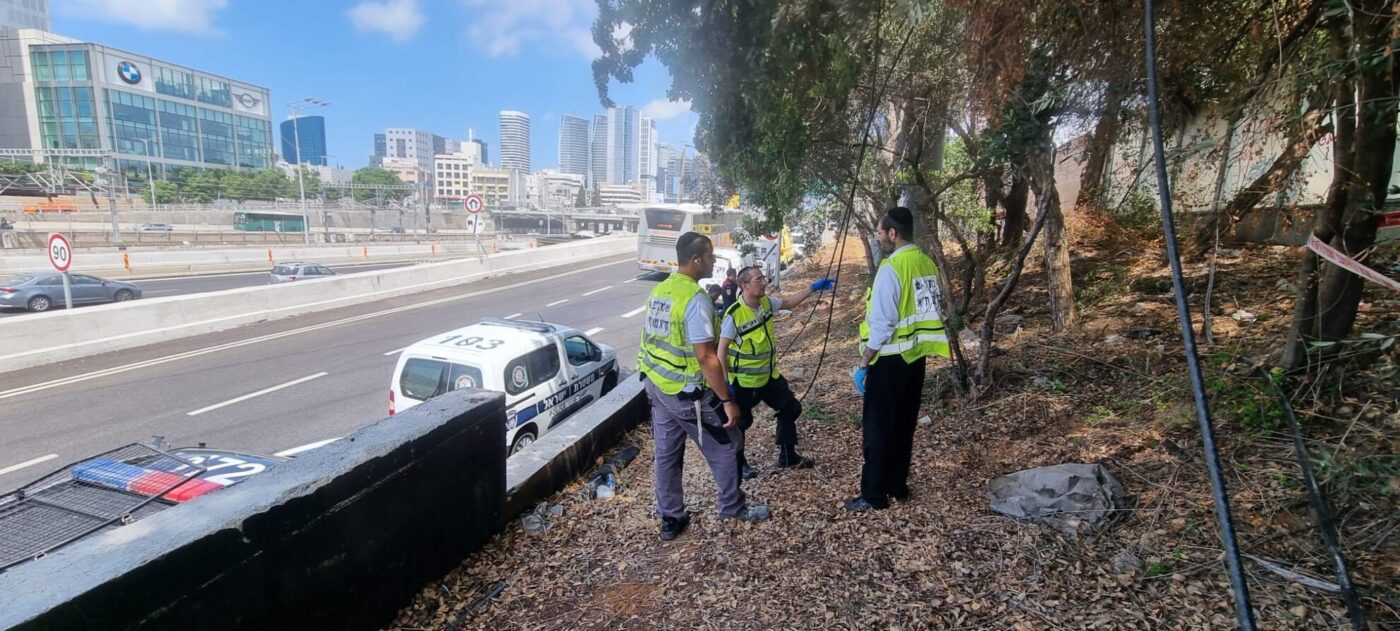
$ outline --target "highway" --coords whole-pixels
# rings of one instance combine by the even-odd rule
[[[168,297],[263,285],[268,283],[268,271],[199,275],[128,281],[140,287],[144,298]],[[411,262],[386,263],[328,266],[338,273],[344,274],[396,268],[414,264]],[[23,310],[0,309],[0,317],[12,317],[29,313]],[[61,308],[61,298],[54,306]]]
[[[159,434],[177,446],[205,442],[211,447],[262,453],[284,453],[338,438],[387,415],[387,391],[398,352],[415,341],[492,316],[535,318],[570,325],[613,347],[626,373],[635,368],[642,302],[661,276],[639,275],[633,255],[482,280],[456,287],[244,327],[238,329],[0,375],[0,492],[12,490],[74,460]]]

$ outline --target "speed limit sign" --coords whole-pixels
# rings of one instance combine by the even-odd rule
[[[482,197],[477,194],[471,194],[466,197],[464,203],[465,209],[470,213],[474,214],[479,213],[482,211],[484,204]]]
[[[72,248],[68,240],[61,234],[54,233],[49,236],[48,241],[48,258],[54,269],[60,272],[66,272],[71,268],[73,256]]]

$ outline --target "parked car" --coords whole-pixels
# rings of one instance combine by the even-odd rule
[[[37,274],[25,273],[0,274],[0,308],[23,309],[35,312],[47,311],[54,306],[65,304],[62,276],[54,273]],[[141,298],[142,294],[140,287],[130,283],[105,279],[83,274],[69,274],[73,305],[128,301]]]
[[[164,223],[155,222],[151,223],[144,223],[137,228],[137,232],[162,232],[166,233],[173,232],[173,228],[170,224]]]
[[[506,443],[510,454],[516,453],[562,422],[567,416],[598,399],[617,385],[619,376],[614,349],[595,342],[585,334],[565,325],[528,321],[487,318],[478,323],[417,342],[401,352],[389,388],[389,415],[409,409],[428,399],[459,388],[478,388],[506,393]]]
[[[302,280],[307,280],[337,275],[335,271],[323,265],[313,263],[295,262],[284,262],[274,266],[270,273],[269,284],[278,284]]]

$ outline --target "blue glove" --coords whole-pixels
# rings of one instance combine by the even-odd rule
[[[859,394],[864,395],[865,391],[867,371],[866,367],[862,366],[853,370],[852,375],[855,387],[855,388]]]
[[[813,282],[810,287],[813,292],[817,292],[833,290],[837,282],[829,278],[824,278]]]

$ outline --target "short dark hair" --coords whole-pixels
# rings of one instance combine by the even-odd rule
[[[741,283],[746,283],[754,280],[754,275],[761,275],[761,268],[757,266],[746,266],[738,272],[738,281]]]
[[[710,239],[706,236],[696,232],[686,232],[679,237],[676,242],[677,264],[681,266],[686,265],[692,258],[705,254],[710,244]]]
[[[733,268],[729,268],[726,273],[726,276],[735,276],[737,271]]]
[[[881,220],[880,225],[881,230],[894,229],[903,241],[913,241],[914,225],[913,214],[907,207],[897,206],[888,210]]]

